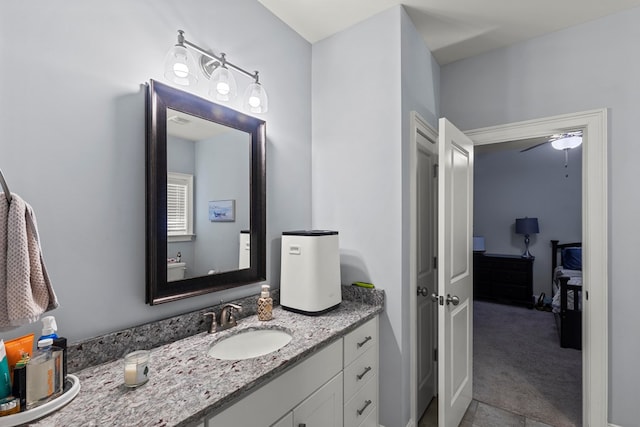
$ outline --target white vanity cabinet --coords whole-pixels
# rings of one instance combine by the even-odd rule
[[[378,320],[377,316],[350,333],[310,356],[221,412],[209,418],[206,423],[206,427],[240,426],[273,427],[378,427]]]
[[[378,365],[379,343],[378,318],[376,317],[344,336],[344,427],[365,427],[378,426]]]

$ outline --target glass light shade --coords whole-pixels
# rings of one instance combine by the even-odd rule
[[[260,83],[254,82],[249,85],[245,91],[244,96],[244,109],[251,112],[256,113],[264,113],[268,111],[268,98],[266,92]]]
[[[198,78],[196,72],[196,63],[192,56],[184,46],[176,45],[170,49],[165,58],[164,73],[165,78],[174,83],[184,86],[196,85]]]
[[[557,150],[573,149],[581,145],[582,141],[582,136],[570,136],[557,139],[551,142],[552,147]]]
[[[211,74],[209,86],[209,95],[220,101],[229,101],[235,99],[237,92],[237,87],[235,79],[231,71],[224,66],[219,66]]]

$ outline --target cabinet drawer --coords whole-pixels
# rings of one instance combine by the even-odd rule
[[[373,376],[355,396],[345,403],[344,412],[344,427],[358,427],[372,412],[377,411],[378,403],[378,397],[377,376]]]
[[[378,411],[377,407],[374,407],[373,409],[361,424],[356,427],[379,427],[379,425],[377,419],[377,411]],[[345,423],[345,427],[349,427],[346,425]]]
[[[378,337],[378,329],[377,316],[348,334],[344,338],[344,366],[349,365],[354,360],[370,348],[375,346],[377,349]]]
[[[349,400],[352,396],[360,390],[373,376],[377,374],[378,369],[377,362],[377,353],[376,348],[370,348],[348,366],[344,370],[344,391],[345,401]]]
[[[293,412],[289,412],[288,414],[270,427],[293,427]]]
[[[508,286],[504,285],[500,287],[500,295],[506,298],[508,298],[526,301],[527,302],[532,299],[532,295],[528,294],[528,288],[524,286]]]
[[[496,283],[515,284],[527,284],[529,276],[527,272],[509,271],[495,271],[493,275],[493,279]]]

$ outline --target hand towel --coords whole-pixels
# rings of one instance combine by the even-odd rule
[[[52,310],[59,305],[44,264],[35,215],[31,206],[13,192],[11,202],[7,201],[3,194],[0,198],[0,329],[7,330],[28,323],[36,322],[44,312]]]

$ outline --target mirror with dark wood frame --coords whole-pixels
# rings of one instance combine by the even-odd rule
[[[146,223],[146,303],[153,305],[266,280],[266,199],[265,166],[266,125],[264,121],[152,80],[147,88]],[[172,267],[180,266],[181,274],[174,276]]]

